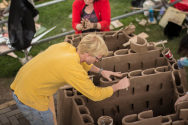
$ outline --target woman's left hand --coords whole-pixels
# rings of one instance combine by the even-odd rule
[[[101,75],[105,78],[110,81],[112,81],[112,78],[111,80],[110,76],[114,76],[121,77],[124,75],[120,72],[115,72],[104,70],[101,72]]]
[[[87,19],[82,19],[82,23],[84,24],[83,30],[93,29],[92,28],[94,27],[94,23],[92,23]]]
[[[177,105],[182,102],[187,101],[188,101],[188,94],[186,94],[183,96],[178,98],[175,103],[174,106],[176,111],[176,109]]]

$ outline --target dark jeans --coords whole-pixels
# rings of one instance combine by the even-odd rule
[[[19,100],[15,94],[14,93],[13,91],[13,97],[16,102],[16,104],[19,109],[23,114],[26,119],[29,120],[30,124],[33,125],[54,125],[53,116],[52,112],[48,109],[47,111],[39,111],[28,106],[19,101]]]

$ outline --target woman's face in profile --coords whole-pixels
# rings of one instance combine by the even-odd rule
[[[84,1],[86,5],[90,5],[93,4],[94,0],[84,0]]]

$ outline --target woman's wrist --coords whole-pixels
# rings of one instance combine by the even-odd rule
[[[97,25],[97,29],[101,30],[101,25],[98,21]]]
[[[112,86],[113,92],[115,92],[119,89],[118,88],[117,84],[113,84]]]
[[[83,27],[82,24],[77,24],[76,27],[77,30],[80,31],[81,31]]]
[[[98,23],[93,23],[93,29],[98,29],[97,24]]]
[[[98,73],[101,74],[103,70],[102,68],[100,69],[99,69]]]

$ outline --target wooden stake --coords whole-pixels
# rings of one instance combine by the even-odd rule
[[[143,10],[144,8],[132,7],[131,8],[131,9],[136,10]],[[153,9],[154,11],[158,11],[159,13],[160,9]],[[147,11],[147,10],[146,9],[146,11]],[[149,11],[149,10],[148,9],[148,11]]]

